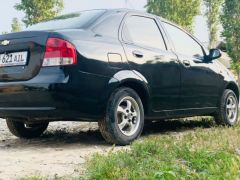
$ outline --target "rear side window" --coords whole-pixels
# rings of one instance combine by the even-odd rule
[[[112,14],[108,16],[101,22],[97,25],[93,29],[94,32],[102,36],[110,37],[111,38],[118,39],[118,33],[121,22],[123,18],[124,13],[115,13],[117,14]]]
[[[132,16],[126,19],[123,29],[123,40],[127,42],[132,43],[136,45],[149,47],[159,49],[166,50],[166,47],[161,33],[155,20],[151,18],[144,17],[138,16]]]
[[[202,59],[204,55],[203,52],[202,47],[191,37],[186,33],[180,29],[173,25],[163,22],[164,26],[166,29],[172,40],[175,47],[176,52],[181,54],[197,58]]]

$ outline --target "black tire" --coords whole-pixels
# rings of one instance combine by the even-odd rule
[[[236,95],[232,90],[228,89],[226,89],[223,94],[221,99],[220,106],[218,111],[214,117],[215,121],[218,125],[231,126],[233,126],[237,124],[238,122],[238,99]],[[232,120],[228,117],[227,106],[227,105],[229,98],[233,98],[236,102],[236,114]]]
[[[128,145],[140,136],[142,132],[144,124],[144,110],[142,102],[140,98],[136,92],[132,89],[124,87],[123,88],[119,88],[114,91],[111,96],[109,100],[107,105],[106,116],[104,119],[99,121],[99,126],[101,134],[108,143],[120,145]],[[137,103],[139,112],[137,118],[138,116],[138,126],[134,129],[137,131],[133,134],[128,136],[124,134],[121,130],[118,125],[117,110],[119,104],[125,97],[128,97],[133,98],[136,103]]]
[[[40,123],[36,124],[26,125],[25,123],[18,121],[10,119],[7,119],[6,122],[9,129],[11,133],[17,137],[25,139],[29,139],[36,138],[42,135],[47,128],[49,123],[48,122],[44,123]]]

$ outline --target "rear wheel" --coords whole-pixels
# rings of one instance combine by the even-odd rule
[[[12,134],[20,138],[28,139],[35,138],[36,138],[42,135],[43,133],[47,128],[49,123],[48,122],[44,123],[28,124],[14,120],[10,119],[7,119],[6,121],[9,129]]]
[[[141,100],[138,95],[135,91],[129,88],[119,88],[112,94],[109,100],[107,108],[106,116],[103,120],[99,121],[99,127],[102,134],[106,141],[110,143],[121,145],[127,145],[129,144],[140,136],[142,132],[144,124],[144,111],[143,106]]]
[[[223,94],[220,105],[218,113],[215,116],[215,120],[217,124],[222,125],[233,126],[237,124],[238,120],[238,98],[237,98],[235,93],[231,90],[230,89],[226,89]]]

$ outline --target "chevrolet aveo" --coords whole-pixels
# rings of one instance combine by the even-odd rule
[[[144,121],[203,115],[213,116],[218,124],[232,126],[238,122],[238,110],[239,90],[232,74],[216,60],[222,55],[218,49],[207,50],[195,37],[176,25],[157,16],[141,12],[121,9],[113,10],[93,10],[70,14],[58,17],[49,21],[40,23],[29,27],[23,32],[8,34],[0,36],[0,117],[6,119],[9,130],[19,138],[34,138],[39,136],[47,129],[49,122],[66,120],[71,121],[98,121],[100,130],[107,142],[122,145],[129,144],[140,136],[144,125]]]

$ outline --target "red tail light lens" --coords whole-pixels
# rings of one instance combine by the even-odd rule
[[[45,54],[42,66],[45,67],[54,66],[58,66],[73,65],[77,63],[77,61],[76,48],[69,42],[65,40],[57,38],[50,38],[47,40]]]

